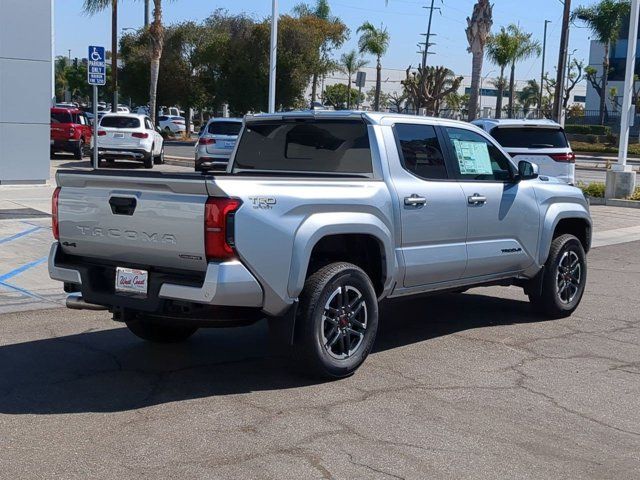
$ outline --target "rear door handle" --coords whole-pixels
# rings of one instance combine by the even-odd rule
[[[487,198],[477,193],[474,193],[474,194],[468,197],[468,203],[471,205],[481,205],[486,204],[487,200]]]
[[[407,197],[404,198],[404,204],[407,206],[421,206],[426,204],[426,198],[420,196],[416,194],[412,194],[411,196]]]

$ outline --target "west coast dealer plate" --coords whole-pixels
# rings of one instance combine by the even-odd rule
[[[115,284],[115,288],[116,292],[126,293],[146,296],[148,289],[148,272],[143,270],[132,269],[121,267],[116,267]]]

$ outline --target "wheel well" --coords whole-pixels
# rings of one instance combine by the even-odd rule
[[[559,221],[555,229],[553,237],[554,239],[564,234],[569,234],[573,235],[579,239],[585,251],[588,252],[591,241],[591,228],[589,224],[586,220],[578,218],[567,218]]]
[[[378,295],[383,292],[386,275],[386,266],[384,248],[378,239],[372,235],[360,234],[340,234],[323,237],[315,246],[312,251],[307,272],[307,277],[329,263],[340,261],[352,263],[358,266],[369,276]]]

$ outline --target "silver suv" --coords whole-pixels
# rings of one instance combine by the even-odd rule
[[[195,148],[195,171],[216,170],[226,170],[229,159],[232,153],[242,126],[242,119],[238,118],[213,118],[208,121],[199,138]]]

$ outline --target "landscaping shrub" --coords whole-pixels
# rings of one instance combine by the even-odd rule
[[[605,194],[605,184],[600,182],[594,182],[587,185],[583,182],[578,182],[577,185],[583,192],[587,196],[597,198],[604,198]]]
[[[587,134],[587,142],[591,144],[597,144],[599,139],[598,136],[593,134],[589,134],[588,136]]]
[[[629,198],[631,200],[640,201],[640,187],[637,187],[635,191]]]
[[[611,133],[611,128],[607,126],[599,125],[565,125],[564,129],[566,133],[571,134],[596,135],[607,135]]]

